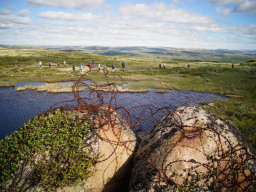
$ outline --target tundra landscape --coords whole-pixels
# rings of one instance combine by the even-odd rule
[[[30,81],[47,82],[49,89],[53,92],[61,92],[61,88],[71,92],[71,86],[64,88],[55,82],[72,81],[77,81],[82,75],[84,79],[90,79],[98,84],[102,84],[106,83],[106,78],[103,72],[103,67],[98,73],[98,65],[99,63],[108,70],[108,77],[109,81],[120,85],[127,84],[123,91],[138,92],[144,92],[151,88],[156,89],[156,92],[166,92],[172,90],[190,90],[198,92],[208,92],[226,96],[230,99],[223,101],[216,100],[209,103],[201,103],[201,107],[230,121],[235,124],[252,145],[256,148],[255,122],[256,116],[255,110],[256,100],[256,51],[209,50],[162,48],[138,47],[99,47],[95,46],[91,47],[29,47],[1,46],[0,51],[0,84],[2,87],[7,86],[13,86],[19,82],[28,82]],[[88,73],[89,69],[89,64],[95,61],[95,67],[92,72]],[[125,62],[125,70],[124,72],[120,63]],[[112,71],[112,64],[114,61],[116,68]],[[159,64],[165,64],[165,68],[163,67],[159,68]],[[49,69],[49,60],[53,65]],[[81,62],[83,66],[82,70],[79,69]],[[39,61],[42,61],[42,67],[39,66]],[[60,67],[56,66],[59,61],[61,63]],[[77,67],[73,73],[73,65]],[[66,66],[63,65],[63,61],[66,61]],[[33,90],[37,87],[30,86]]]
[[[206,116],[211,121],[204,125],[215,127],[214,123],[226,120],[235,125],[252,148],[256,151],[256,91],[256,51],[210,50],[138,47],[37,47],[15,46],[0,46],[0,89],[9,88],[22,95],[32,94],[36,92],[46,92],[50,94],[73,93],[79,104],[83,100],[77,107],[61,107],[54,112],[49,109],[49,114],[43,113],[28,121],[20,128],[0,141],[0,147],[3,157],[0,165],[5,168],[1,176],[2,188],[8,190],[43,191],[80,191],[88,188],[94,191],[132,191],[149,190],[151,184],[145,183],[144,179],[140,180],[140,166],[149,166],[149,172],[153,164],[139,155],[143,149],[143,141],[147,142],[148,135],[155,134],[155,130],[142,123],[143,134],[137,134],[138,140],[135,136],[136,131],[133,126],[132,121],[128,122],[129,128],[125,128],[119,133],[128,134],[124,137],[116,133],[116,125],[127,127],[126,123],[109,108],[96,99],[96,105],[79,96],[79,92],[83,93],[86,88],[93,91],[89,94],[98,93],[93,97],[104,99],[104,91],[114,95],[124,93],[131,93],[127,100],[126,109],[129,118],[135,115],[130,111],[137,102],[129,102],[134,94],[150,92],[157,95],[172,93],[176,91],[185,91],[182,97],[187,106],[195,106],[189,99],[190,94],[201,93],[213,94],[224,98],[200,102],[193,110],[204,110],[224,119],[218,120],[211,120],[216,117]],[[181,171],[174,166],[170,176],[160,176],[175,183],[173,184],[156,182],[155,185],[166,191],[192,191],[197,188],[222,189],[232,184],[233,189],[243,189],[254,190],[254,169],[247,169],[254,161],[250,151],[240,151],[248,144],[240,143],[234,146],[224,146],[237,140],[221,143],[217,138],[216,143],[222,149],[221,159],[210,160],[208,166],[223,162],[229,152],[235,160],[243,156],[244,160],[235,168],[231,161],[225,159],[226,165],[225,171],[230,169],[237,172],[242,170],[247,179],[229,175],[223,184],[222,175],[218,176],[218,183],[213,186],[210,181],[204,185],[200,184],[206,176],[198,176],[204,174],[211,178],[212,176],[198,168],[199,174],[189,169],[184,171],[185,176],[189,170],[192,175],[191,181],[187,181],[186,176],[180,177],[175,171]],[[131,160],[124,164],[119,159],[123,155],[129,155],[134,154],[135,147],[140,140],[142,146],[135,155],[136,169],[130,171]],[[90,145],[91,137],[95,138],[99,137],[106,144],[97,144],[103,147],[100,151],[89,152],[88,149],[96,144]],[[142,121],[146,109],[153,109],[157,102],[145,103],[139,117]],[[107,124],[98,119],[98,112],[104,121],[110,122],[113,127],[97,132],[92,131]],[[183,128],[185,136],[191,142],[191,138],[197,137],[198,132]],[[23,108],[14,108],[24,99],[18,99],[14,103],[14,107],[0,108],[2,113]],[[116,175],[112,170],[111,165],[117,168],[118,164],[125,165],[125,171]],[[179,122],[171,110],[163,108],[155,107],[161,111],[167,110],[175,120],[170,120]],[[160,119],[156,124],[159,128],[164,127],[165,119]],[[219,138],[230,138],[230,136],[224,136],[221,128],[218,132]],[[6,100],[7,96],[10,101],[11,96],[1,91],[1,97]],[[186,155],[180,157],[179,161],[187,164]],[[182,144],[181,151],[185,150],[185,154],[191,152]],[[160,156],[167,158],[158,162],[170,161],[167,154]],[[120,186],[112,183],[112,177],[119,181]],[[164,102],[175,103],[177,98],[172,98]],[[74,114],[74,108],[79,108],[81,115]],[[115,147],[115,142],[122,143],[123,148]],[[194,150],[195,142],[188,145],[190,150]],[[203,126],[203,124],[193,124],[192,127]],[[83,150],[80,144],[85,142],[86,146]],[[175,154],[175,148],[171,152],[167,152],[171,155]],[[166,166],[164,174],[170,174]],[[108,105],[112,106],[114,100],[110,100]],[[223,174],[221,166],[216,169]],[[113,165],[113,158],[117,161],[117,165]],[[211,128],[207,132],[218,131]],[[202,140],[201,145],[209,145]],[[147,101],[146,96],[139,99]],[[150,112],[152,117],[157,117],[154,113]],[[69,112],[60,112],[66,108]],[[96,117],[97,122],[90,120]],[[241,136],[235,132],[236,138]],[[132,128],[134,132],[126,131]],[[169,141],[175,141],[175,136]],[[62,151],[65,144],[67,149]],[[150,155],[156,156],[149,150]],[[213,157],[205,155],[208,159]],[[32,110],[28,107],[25,111]],[[150,143],[147,150],[151,149]],[[19,113],[25,113],[22,109]],[[120,108],[117,103],[116,109]],[[185,116],[190,113],[184,112]],[[201,159],[194,162],[199,163]],[[103,170],[99,172],[94,170]]]
[[[0,0],[0,191],[7,192],[181,192],[256,192],[256,0],[117,0]]]

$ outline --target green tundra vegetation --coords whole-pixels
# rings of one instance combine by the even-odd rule
[[[209,51],[211,50],[199,50],[149,49],[142,47],[138,48],[124,49],[109,49],[100,47],[80,48],[74,48],[70,47],[62,48],[14,48],[2,47],[0,50],[0,86],[13,86],[16,82],[33,81],[42,81],[50,83],[64,81],[74,81],[79,79],[83,74],[82,79],[90,79],[98,84],[103,84],[107,81],[122,85],[126,84],[125,89],[128,91],[135,90],[133,91],[144,90],[150,88],[156,88],[157,95],[172,89],[183,90],[189,90],[201,92],[208,92],[223,95],[228,95],[230,99],[223,101],[216,100],[211,102],[211,104],[205,102],[201,103],[201,107],[230,121],[235,124],[256,150],[256,66],[256,57],[255,52],[243,52],[223,50]],[[107,78],[102,71],[98,72],[84,73],[90,69],[85,66],[92,62],[92,60],[95,60],[96,69],[99,62],[108,69]],[[121,64],[123,60],[126,64],[125,71],[122,71]],[[78,69],[81,62],[84,67],[82,72]],[[50,60],[53,64],[51,69],[47,66]],[[116,68],[111,70],[112,62],[115,62]],[[159,68],[160,63],[165,63],[165,68]],[[72,67],[74,63],[76,67],[76,72],[73,72]],[[39,68],[39,61],[42,61],[43,67]],[[67,61],[67,66],[63,67],[63,61]],[[61,63],[60,67],[56,66],[57,62]]]
[[[90,169],[97,161],[100,157],[100,154],[95,154],[95,156],[88,156],[89,151],[82,147],[87,134],[90,129],[89,125],[81,120],[81,116],[77,116],[73,113],[69,111],[61,111],[59,109],[51,113],[46,113],[36,117],[28,122],[21,128],[3,140],[0,140],[0,166],[1,170],[0,175],[0,182],[2,183],[3,191],[25,191],[32,187],[39,186],[46,191],[54,191],[58,188],[74,184],[87,178],[92,174]],[[25,181],[21,173],[27,171]]]

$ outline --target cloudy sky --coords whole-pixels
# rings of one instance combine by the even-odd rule
[[[223,49],[241,49],[256,50],[256,0],[0,0],[0,44],[17,45],[42,45],[65,46],[88,46],[92,45],[109,46],[142,46],[165,47],[190,48]]]

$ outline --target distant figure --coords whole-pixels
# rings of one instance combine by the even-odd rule
[[[60,67],[60,62],[57,62],[57,67]]]
[[[94,69],[95,66],[95,61],[93,59],[92,63]]]
[[[159,68],[161,68],[161,62],[159,65]]]
[[[73,64],[73,72],[75,72],[75,64]]]
[[[234,64],[232,64],[232,68],[234,68]]]
[[[42,64],[41,60],[40,62],[39,60],[39,66],[41,69]]]
[[[125,63],[126,62],[122,61],[122,68],[124,72],[125,67]]]
[[[163,68],[165,68],[165,63],[163,63]]]
[[[115,65],[113,61],[112,66],[112,70],[116,69],[115,68]]]
[[[80,65],[80,71],[82,71],[82,62]]]
[[[184,64],[184,67],[186,67],[186,64]]]
[[[190,68],[190,65],[188,65],[188,68]]]
[[[50,60],[49,63],[49,68],[51,68],[51,64],[52,65]]]
[[[66,61],[63,62],[64,66],[65,68],[66,66]]]
[[[101,64],[99,62],[98,67],[99,72],[101,68]]]
[[[93,65],[90,63],[89,67],[90,71],[93,69]]]

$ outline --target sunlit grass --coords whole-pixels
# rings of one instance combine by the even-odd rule
[[[172,89],[214,93],[222,95],[227,94],[234,94],[242,97],[237,98],[233,98],[223,101],[210,101],[215,104],[212,106],[203,103],[204,108],[230,121],[238,127],[239,129],[253,145],[256,150],[256,67],[252,64],[242,64],[236,63],[234,68],[230,67],[232,63],[226,62],[196,62],[174,61],[162,58],[144,57],[118,56],[112,56],[92,55],[70,52],[70,53],[53,50],[33,49],[14,49],[0,48],[0,86],[13,86],[17,82],[34,81],[47,82],[46,86],[36,87],[38,91],[58,92],[67,91],[72,91],[71,87],[64,88],[53,82],[68,81],[76,81],[83,75],[82,80],[90,79],[97,84],[117,83],[119,92],[133,92],[146,91],[151,88],[157,89],[158,94]],[[85,66],[95,59],[96,69],[90,73],[86,73],[89,69]],[[97,64],[100,63],[108,68],[107,78],[102,70],[97,73]],[[121,63],[123,60],[126,64],[125,72],[121,71]],[[159,63],[165,63],[166,69],[159,69]],[[111,65],[115,61],[116,69],[112,71]],[[81,62],[84,66],[82,71],[78,70]],[[38,62],[41,60],[43,64],[42,68],[39,68]],[[50,60],[53,64],[51,69],[47,66]],[[61,67],[57,68],[56,63],[61,61]],[[62,63],[65,60],[68,66],[64,67]],[[74,63],[76,67],[76,73],[72,68]],[[28,87],[22,89],[34,89],[34,86]],[[189,63],[190,68],[186,67]]]
[[[72,85],[64,86],[59,85],[59,83],[46,83],[45,85],[37,86],[27,85],[22,87],[18,87],[17,86],[16,91],[33,90],[36,90],[40,92],[45,91],[51,93],[57,93],[72,92]],[[80,88],[76,89],[76,91],[79,90],[83,90],[83,88]]]

